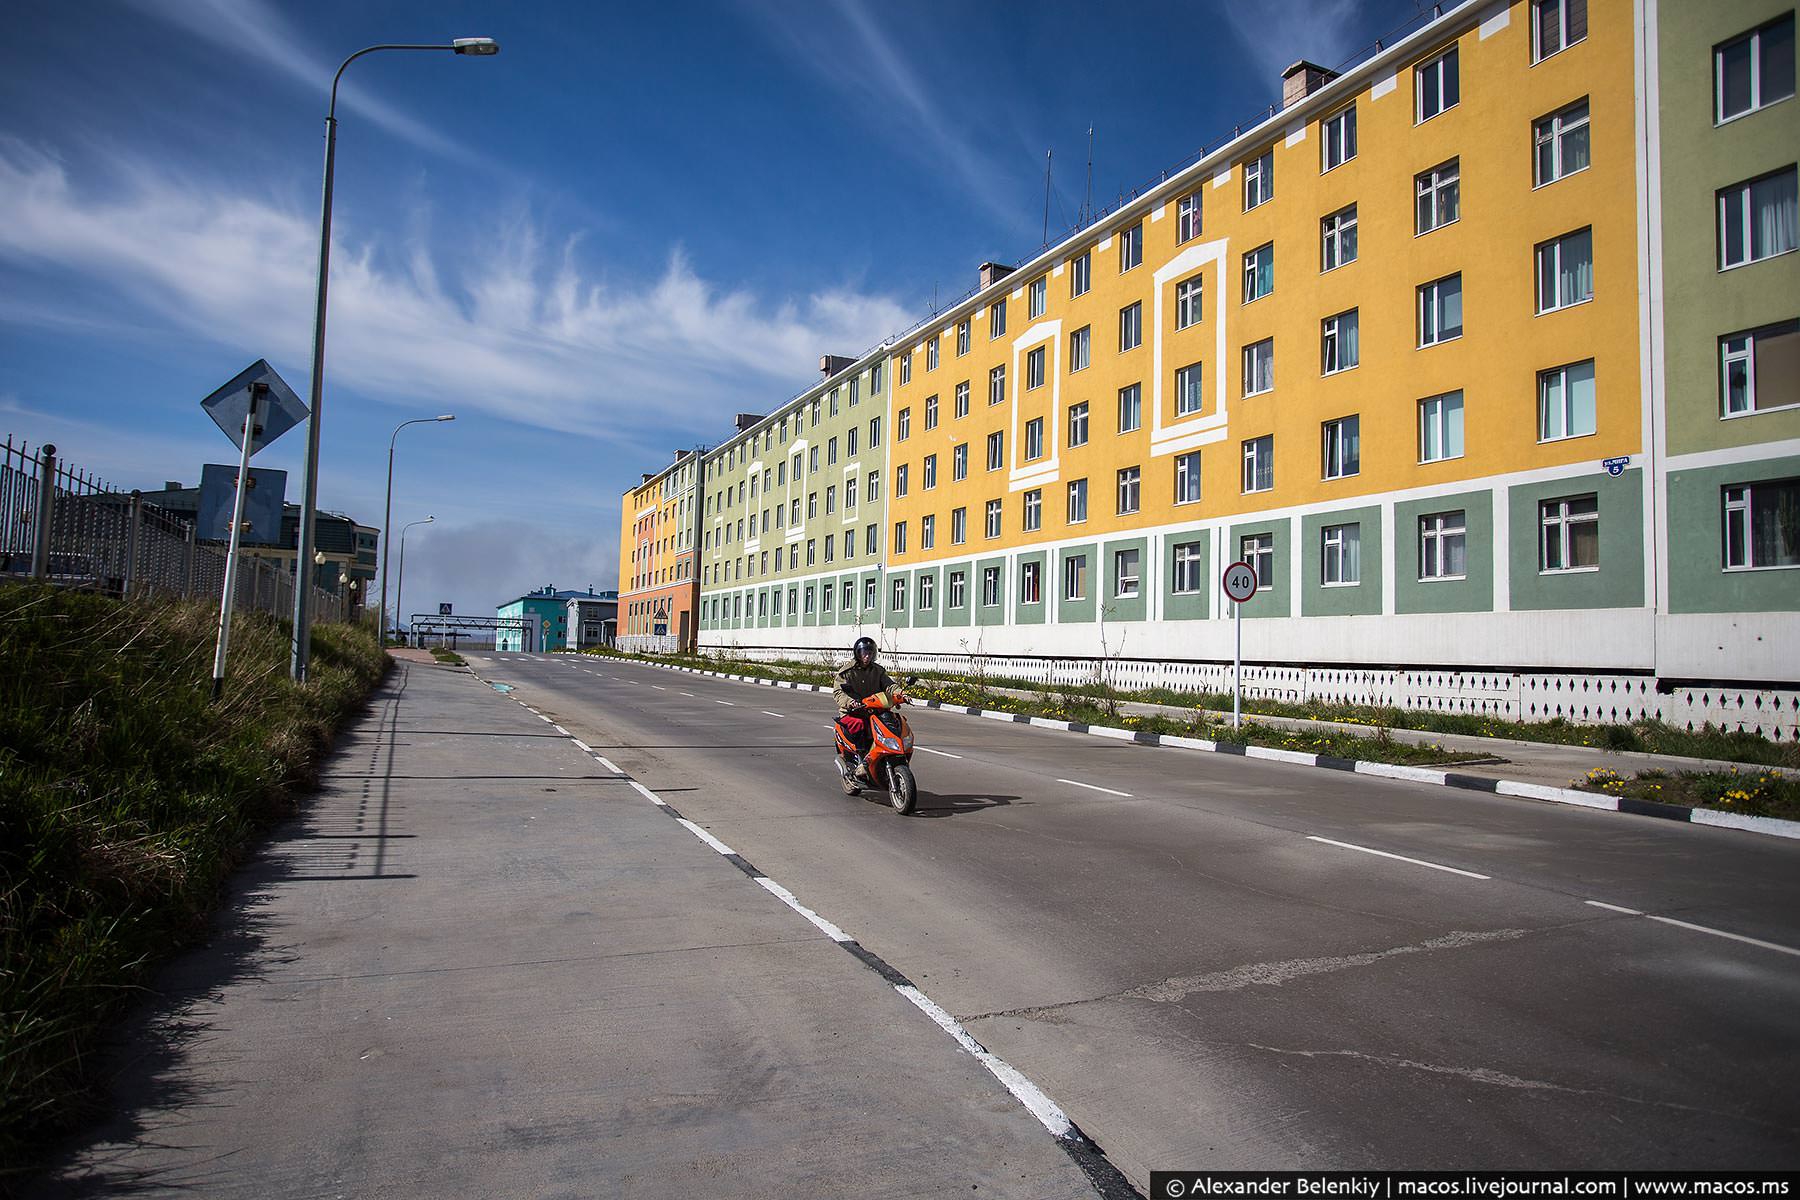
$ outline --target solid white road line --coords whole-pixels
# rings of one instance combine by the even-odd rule
[[[1624,915],[1641,916],[1653,921],[1794,956],[1800,956],[1799,949],[1672,918],[1645,913],[1641,911],[1588,899],[1585,904]]]
[[[960,759],[964,756],[952,753],[934,749],[928,747],[916,746],[915,749],[927,753],[943,757],[955,759]]]
[[[723,855],[731,855],[737,852],[687,818],[678,818],[678,823],[684,826],[717,852]]]
[[[630,780],[630,786],[655,804],[666,807],[666,802],[664,801],[653,792],[635,780]]]
[[[1060,1108],[1032,1082],[1016,1069],[984,1048],[947,1012],[914,987],[895,985],[897,992],[918,1007],[994,1075],[1044,1126],[1054,1137],[1063,1138],[1071,1133],[1073,1124]]]
[[[592,754],[594,752],[591,746],[577,738],[572,738],[573,744],[585,752]]]
[[[754,877],[757,883],[817,927],[835,942],[844,943],[854,940],[841,929],[798,901],[796,897],[787,889],[766,876],[759,875]]]
[[[553,729],[560,734],[566,737],[572,737],[573,735],[563,727],[553,723]]]
[[[595,757],[602,765],[618,774],[626,774],[605,756],[596,754]]]
[[[1641,911],[1597,901],[1588,900],[1583,902],[1588,905],[1625,915],[1638,916],[1645,916]]]
[[[1489,876],[1465,870],[1399,855],[1366,847],[1316,836],[1308,835],[1309,840],[1421,866],[1440,871],[1481,880],[1489,880]]]
[[[1069,779],[1059,779],[1055,781],[1078,787],[1125,798],[1133,798],[1130,793]]]

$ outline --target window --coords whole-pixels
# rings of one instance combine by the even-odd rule
[[[1597,495],[1590,494],[1542,502],[1539,506],[1540,528],[1540,572],[1597,570],[1599,552]]]
[[[906,608],[907,590],[905,577],[897,577],[892,580],[890,610],[894,612],[903,612]]]
[[[996,567],[986,567],[983,571],[982,594],[982,607],[996,607],[999,603],[1000,577],[1000,569]]]
[[[1357,309],[1323,319],[1321,326],[1321,373],[1328,375],[1357,366],[1359,362],[1359,314]]]
[[[895,498],[903,498],[909,493],[909,464],[898,464],[894,469],[894,489],[893,494]]]
[[[822,614],[831,614],[833,610],[834,589],[829,583],[821,586],[819,590],[820,610]]]
[[[1199,450],[1175,456],[1174,465],[1174,503],[1179,504],[1195,503],[1201,499],[1201,467]]]
[[[1026,353],[1026,378],[1025,383],[1027,390],[1043,387],[1045,380],[1046,347],[1040,346]],[[990,404],[997,403],[990,389]]]
[[[1117,478],[1116,512],[1121,515],[1134,513],[1139,510],[1140,468],[1135,466],[1118,470]]]
[[[1273,435],[1265,435],[1258,438],[1246,440],[1242,443],[1243,462],[1242,477],[1242,492],[1249,493],[1271,490],[1273,486]]]
[[[1588,301],[1593,294],[1592,229],[1585,229],[1537,246],[1538,312],[1545,313]]]
[[[1086,401],[1070,405],[1067,416],[1068,424],[1067,444],[1072,448],[1084,445],[1088,442],[1088,427],[1089,405]]]
[[[1035,604],[1041,602],[1041,580],[1042,566],[1040,562],[1033,561],[1021,563],[1020,590],[1020,604]]]
[[[1459,390],[1420,401],[1420,462],[1425,463],[1461,457],[1463,453],[1463,393]]]
[[[1249,396],[1263,393],[1272,390],[1273,352],[1273,339],[1265,339],[1243,348],[1243,395]]]
[[[1795,92],[1794,17],[1792,12],[1748,34],[1721,44],[1714,49],[1715,120],[1721,123],[1793,96]]]
[[[1461,510],[1422,516],[1419,520],[1420,540],[1418,578],[1422,581],[1466,578],[1466,538],[1465,513]]]
[[[917,608],[922,611],[934,609],[935,574],[926,573],[919,576],[917,580]]]
[[[987,470],[992,471],[1000,470],[1004,465],[1004,431],[996,431],[990,433],[987,438]]]
[[[1067,521],[1070,525],[1086,522],[1088,513],[1088,481],[1085,478],[1071,481],[1067,484]]]
[[[1047,303],[1047,277],[1041,276],[1031,282],[1028,289],[1028,318],[1034,320],[1044,315]]]
[[[880,499],[880,471],[870,470],[866,476],[865,497],[869,502],[874,502]]]
[[[857,479],[854,475],[846,479],[844,486],[844,505],[847,510],[856,508],[857,498]],[[826,509],[828,514],[834,510],[833,488],[828,487]]]
[[[1180,543],[1174,547],[1173,558],[1172,590],[1180,595],[1202,592],[1206,571],[1205,557],[1200,542]]]
[[[1064,580],[1063,599],[1073,601],[1081,601],[1087,599],[1087,559],[1085,554],[1065,555],[1063,562],[1063,574]]]
[[[1091,326],[1085,326],[1070,333],[1070,372],[1083,370],[1089,365],[1091,348]],[[1038,355],[1038,385],[1042,385],[1043,359],[1043,348],[1033,352]],[[1030,355],[1028,355],[1028,372],[1030,361]]]
[[[1538,372],[1538,441],[1543,442],[1596,433],[1596,405],[1593,359]]]
[[[968,471],[968,443],[962,443],[953,447],[952,454],[953,480],[958,481],[966,479]]]
[[[859,403],[860,377],[852,376],[848,382],[849,405],[853,407]]]
[[[1722,414],[1727,417],[1800,405],[1800,322],[1788,322],[1730,335],[1720,339]]]
[[[948,576],[948,588],[947,607],[958,609],[966,607],[966,574],[962,571],[951,571]]]
[[[1322,142],[1322,172],[1330,170],[1355,157],[1357,152],[1356,111],[1352,105],[1326,118],[1321,122]]]
[[[1186,416],[1200,412],[1204,402],[1203,377],[1203,364],[1195,363],[1177,369],[1175,376],[1176,416]]]
[[[1091,286],[1091,252],[1085,252],[1069,260],[1070,276],[1070,297],[1078,297],[1089,291]]]
[[[1800,478],[1726,487],[1722,490],[1724,517],[1724,564],[1727,569],[1747,569],[1800,566]]]
[[[1002,298],[994,301],[989,310],[989,334],[990,340],[998,339],[1004,336],[1006,331],[1006,300]],[[956,608],[961,605],[951,605]]]
[[[1344,478],[1358,474],[1360,469],[1360,423],[1358,415],[1352,415],[1322,423],[1322,477],[1327,480]]]
[[[901,408],[896,414],[895,431],[895,437],[897,442],[907,441],[910,436],[911,408]],[[871,438],[871,446],[877,443]]]
[[[1203,208],[1201,193],[1196,192],[1180,198],[1177,205],[1177,243],[1181,244],[1199,237],[1201,233]]]
[[[1001,404],[1006,398],[1006,367],[1002,365],[990,369],[988,402],[990,406]],[[969,385],[965,383],[958,385],[956,417],[967,417]]]
[[[1360,523],[1325,526],[1322,531],[1321,564],[1321,583],[1325,586],[1348,586],[1360,583]]]
[[[970,322],[969,318],[965,318],[956,325],[956,352],[959,357],[968,354],[970,347]]]
[[[838,460],[838,440],[834,437],[827,440],[827,466],[835,465]]]
[[[1042,489],[1031,489],[1024,492],[1022,508],[1023,523],[1022,527],[1025,532],[1032,532],[1040,530],[1042,526]]]
[[[906,554],[907,550],[907,522],[903,520],[894,523],[893,552],[898,555]]]
[[[1587,32],[1586,0],[1533,0],[1533,62],[1540,61],[1584,39]]]
[[[880,549],[879,525],[871,523],[865,527],[865,555],[872,556],[878,554]],[[873,593],[871,589],[871,602]]]
[[[1458,220],[1460,216],[1460,174],[1459,159],[1454,159],[1415,176],[1416,214],[1416,234],[1422,235]]]
[[[927,397],[924,403],[924,429],[929,430],[936,428],[938,424],[938,415],[939,405],[938,398],[935,394]]]
[[[1796,168],[1790,168],[1718,192],[1719,224],[1719,265],[1722,270],[1793,251],[1797,245]]]
[[[1272,199],[1273,191],[1273,157],[1271,148],[1256,158],[1244,163],[1244,210],[1248,211]]]
[[[1274,251],[1273,244],[1269,243],[1243,255],[1243,303],[1247,304],[1272,292]]]
[[[1119,349],[1121,353],[1134,349],[1142,343],[1142,302],[1135,302],[1120,310],[1119,321]]]
[[[1202,277],[1197,275],[1176,284],[1176,329],[1184,329],[1202,321]]]
[[[855,603],[854,582],[847,580],[842,583],[841,594],[841,610],[847,614],[853,612]]]
[[[1027,422],[1025,428],[1025,460],[1030,461],[1044,457],[1044,418],[1038,417]]]
[[[920,550],[929,550],[935,548],[935,514],[928,514],[920,517]]]
[[[998,499],[986,501],[984,536],[990,539],[997,538],[1001,535],[1002,513],[1002,501]]]
[[[1457,274],[1422,285],[1418,290],[1418,344],[1422,348],[1460,337],[1463,331],[1462,278]]]
[[[899,384],[905,385],[910,383],[912,374],[912,356],[909,351],[899,356]],[[837,410],[835,389],[831,395],[831,402],[830,411],[835,417]]]
[[[1120,389],[1118,396],[1118,433],[1124,433],[1137,430],[1141,425],[1141,386],[1135,383]]]
[[[1534,124],[1534,182],[1538,187],[1586,169],[1590,164],[1589,101],[1585,98],[1580,101],[1539,120]]]
[[[955,545],[966,543],[966,512],[966,507],[957,507],[951,511],[951,542]]]
[[[883,371],[882,363],[878,361],[871,366],[869,371],[870,389],[872,395],[881,391]]]
[[[877,611],[877,581],[872,577],[864,580],[864,610],[872,612]]]
[[[1330,271],[1357,259],[1357,210],[1355,204],[1321,219],[1321,271]]]
[[[1423,122],[1456,105],[1459,99],[1458,50],[1453,47],[1445,53],[1415,68],[1416,122]]]
[[[926,346],[926,367],[927,371],[935,370],[938,366],[940,349],[940,343],[938,335],[934,333]]]
[[[836,537],[828,534],[824,540],[824,562],[828,564],[834,560]],[[826,608],[829,612],[829,603],[827,599]]]
[[[1119,239],[1119,270],[1122,274],[1142,264],[1142,242],[1143,228],[1140,222],[1120,232]]]
[[[858,453],[858,430],[853,426],[846,432],[846,457],[855,457]]]
[[[1274,545],[1273,534],[1265,532],[1243,536],[1240,540],[1240,551],[1239,560],[1250,566],[1255,574],[1259,589],[1271,587],[1273,583]]]
[[[818,493],[815,491],[809,493],[807,499],[807,517],[810,521],[818,516]]]
[[[874,417],[869,421],[868,430],[868,446],[872,449],[880,445],[881,437],[881,417]]]
[[[804,591],[804,614],[811,616],[815,611],[815,588],[811,586],[807,586]]]
[[[1140,594],[1141,572],[1141,551],[1135,548],[1116,550],[1113,556],[1114,597],[1119,598],[1135,598]]]
[[[928,490],[935,488],[937,483],[937,456],[933,454],[925,457],[922,462],[922,488]]]

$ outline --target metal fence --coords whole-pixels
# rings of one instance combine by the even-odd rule
[[[53,445],[40,445],[35,452],[9,435],[0,450],[0,578],[40,580],[135,599],[154,595],[217,598],[224,587],[226,555],[222,547],[198,541],[192,522],[144,502],[138,492],[120,492],[91,474],[60,460]],[[292,612],[294,577],[280,566],[253,557],[240,562],[234,597],[235,608],[280,613]],[[345,597],[314,587],[312,606],[315,621],[343,621],[351,616]]]

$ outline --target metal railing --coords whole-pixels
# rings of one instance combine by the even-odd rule
[[[92,474],[59,459],[54,445],[40,445],[36,451],[9,435],[0,447],[0,578],[38,580],[132,599],[154,595],[217,598],[224,585],[226,555],[222,548],[198,540],[193,522],[144,502],[138,491],[120,492]],[[282,566],[252,556],[240,563],[234,599],[236,609],[282,613],[291,611],[294,579]],[[314,587],[313,604],[318,620],[341,621],[351,618],[347,597]]]

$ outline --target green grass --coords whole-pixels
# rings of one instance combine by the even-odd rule
[[[287,626],[262,613],[234,617],[231,666],[222,702],[209,703],[215,605],[195,601],[126,603],[88,594],[12,584],[0,587],[0,858],[0,1176],[27,1168],[32,1149],[86,1111],[89,1059],[101,1033],[160,959],[202,931],[225,878],[266,823],[290,810],[295,792],[311,783],[334,728],[362,703],[387,666],[372,629],[347,625],[315,626],[308,685],[287,680]]]
[[[1800,781],[1769,772],[1743,771],[1674,773],[1652,770],[1628,776],[1600,767],[1571,783],[1581,790],[1689,807],[1702,807],[1749,815],[1800,821]]]
[[[466,661],[458,653],[439,647],[434,647],[429,651],[438,663],[459,666],[466,665]]]

